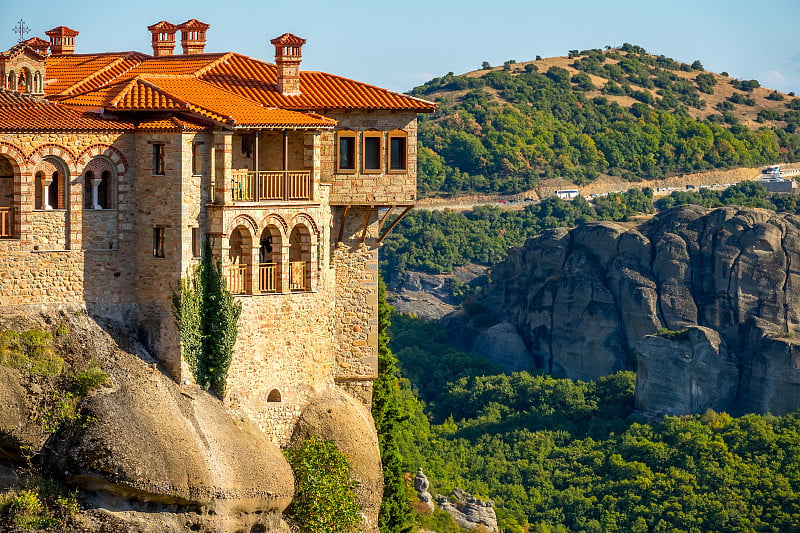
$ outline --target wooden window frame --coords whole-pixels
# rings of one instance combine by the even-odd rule
[[[355,174],[358,168],[357,157],[358,150],[357,149],[357,132],[350,130],[340,130],[336,132],[336,144],[335,148],[336,152],[336,172],[342,174]],[[341,139],[350,137],[352,144],[352,167],[343,168],[341,165]]]
[[[193,142],[191,150],[191,167],[192,176],[203,176],[203,166],[202,151],[204,144],[203,142]]]
[[[165,143],[158,143],[154,142],[152,145],[152,175],[162,176],[166,175],[165,152]]]
[[[403,174],[408,173],[409,169],[408,159],[409,160],[408,132],[402,130],[394,130],[389,132],[386,153],[387,151],[387,172],[394,174]],[[394,139],[404,139],[404,164],[402,169],[393,168],[394,161],[392,157],[392,144]]]
[[[158,258],[165,258],[165,227],[153,227],[153,257]]]
[[[383,148],[383,132],[372,130],[367,130],[362,133],[361,151],[362,157],[362,164],[361,169],[363,173],[370,174],[381,173],[384,165]],[[378,139],[377,153],[376,153],[378,160],[376,168],[367,168],[367,139]]]

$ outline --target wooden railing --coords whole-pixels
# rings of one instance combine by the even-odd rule
[[[232,198],[234,202],[255,202],[301,200],[310,200],[312,188],[311,171],[260,171],[232,170]]]
[[[13,213],[10,207],[0,207],[0,237],[8,237],[12,236],[12,223],[13,219],[12,215]]]
[[[291,291],[302,291],[307,290],[306,275],[306,261],[294,261],[290,263],[290,274],[289,285]]]
[[[234,265],[229,265],[227,275],[228,290],[233,294],[246,294],[246,282],[248,274],[248,264],[236,264]]]
[[[268,293],[277,292],[277,273],[278,271],[276,263],[263,263],[259,265],[259,291],[263,293]]]

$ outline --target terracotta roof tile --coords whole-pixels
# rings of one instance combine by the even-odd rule
[[[46,73],[45,92],[47,96],[58,95],[76,85],[96,76],[101,71],[105,71],[121,59],[128,58],[134,61],[148,57],[134,52],[124,52],[120,53],[98,54],[82,54],[51,56],[46,59]]]
[[[136,129],[143,130],[176,131],[201,131],[206,130],[208,126],[176,116],[171,116],[167,118],[154,118],[139,122]]]
[[[132,122],[115,118],[105,117],[92,113],[76,110],[60,104],[47,101],[27,95],[22,95],[0,89],[0,131],[122,131],[131,130],[135,127]]]

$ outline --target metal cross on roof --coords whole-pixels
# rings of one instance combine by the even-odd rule
[[[19,35],[18,42],[22,42],[24,39],[24,35],[30,32],[30,28],[26,26],[23,19],[19,19],[21,20],[11,29],[14,33]]]

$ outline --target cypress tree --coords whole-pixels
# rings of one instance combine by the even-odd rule
[[[391,306],[385,301],[385,287],[381,279],[379,283],[378,316],[378,378],[374,381],[372,411],[378,434],[384,479],[384,492],[379,515],[379,526],[381,533],[407,533],[413,530],[413,521],[409,498],[409,490],[403,477],[402,460],[396,435],[398,424],[408,417],[400,401],[400,383],[398,375],[398,360],[389,347],[387,329],[390,325]]]

